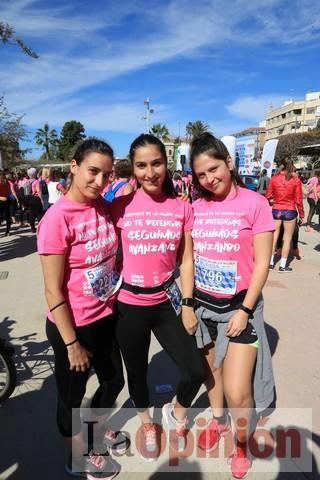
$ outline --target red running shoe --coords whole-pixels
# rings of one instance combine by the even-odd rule
[[[214,450],[218,445],[219,441],[221,437],[227,434],[231,431],[229,422],[228,421],[224,424],[219,424],[217,420],[214,418],[209,421],[206,430],[202,431],[198,439],[198,445],[200,449],[207,451],[205,452],[210,452]]]
[[[228,463],[231,473],[234,478],[240,479],[245,478],[252,465],[252,461],[248,457],[245,450],[237,446],[233,454],[229,458]]]

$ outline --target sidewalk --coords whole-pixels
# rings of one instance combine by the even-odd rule
[[[16,349],[16,361],[18,370],[19,384],[14,393],[0,408],[0,480],[56,480],[71,478],[63,473],[63,444],[55,427],[55,385],[52,373],[53,357],[44,333],[45,304],[39,259],[35,253],[36,237],[24,229],[21,233],[18,229],[11,237],[2,237],[4,226],[0,225],[0,272],[8,271],[8,278],[0,281],[0,336],[11,340]],[[293,463],[294,472],[290,477],[298,480],[308,478],[319,478],[320,462],[320,390],[319,333],[320,232],[306,233],[303,226],[300,230],[300,246],[304,253],[303,260],[292,262],[293,272],[289,274],[279,274],[276,269],[270,273],[264,292],[265,302],[265,319],[272,352],[277,389],[277,406],[288,410],[292,415],[292,425],[300,425],[302,410],[296,415],[294,408],[313,408],[312,432],[307,429],[302,438],[303,448],[313,453],[314,472],[302,474],[298,462]],[[183,471],[188,466],[192,473],[172,473],[180,469],[172,466],[167,473],[161,473],[167,468],[167,458],[163,457],[158,462],[146,464],[136,456],[126,456],[119,460],[124,469],[119,478],[126,480],[170,478],[210,479],[214,478],[225,479],[232,477],[226,473],[224,459],[201,459],[190,457],[180,462]],[[152,402],[157,408],[170,399],[170,394],[155,394],[155,384],[172,384],[174,390],[176,385],[176,371],[172,362],[153,339],[150,355],[149,379]],[[282,473],[283,464],[274,457],[270,463],[272,472],[258,473],[259,467],[247,477],[265,480],[289,478],[290,473]],[[202,413],[208,406],[203,388],[195,403]],[[117,407],[129,406],[126,386],[119,397]],[[91,377],[87,394],[88,400],[95,388],[95,377]],[[134,419],[128,418],[127,428]],[[264,461],[264,469],[269,468]]]

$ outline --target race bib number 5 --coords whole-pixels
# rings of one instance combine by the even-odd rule
[[[89,269],[85,271],[85,275],[87,280],[91,286],[93,294],[102,301],[106,302],[110,296],[112,296],[119,287],[121,283],[119,276],[113,269],[114,265],[114,259],[109,259],[109,261],[102,265]]]
[[[227,294],[234,295],[236,291],[237,265],[237,261],[212,260],[198,255],[195,256],[195,286],[212,293]]]

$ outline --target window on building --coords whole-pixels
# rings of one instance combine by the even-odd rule
[[[309,114],[314,114],[316,111],[316,107],[309,107],[306,109],[306,113]]]
[[[172,155],[172,150],[170,148],[168,151],[168,155]]]
[[[302,109],[294,109],[294,115],[301,115],[302,113]]]

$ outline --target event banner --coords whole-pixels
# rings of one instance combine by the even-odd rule
[[[242,138],[237,138],[236,143],[236,151],[239,157],[238,172],[241,175],[253,174],[253,164],[255,156],[256,142],[256,135],[247,136]]]
[[[278,139],[271,139],[266,142],[264,146],[262,156],[261,163],[262,169],[266,169],[267,171],[267,175],[270,179],[272,172],[274,162],[275,154],[278,143]]]

